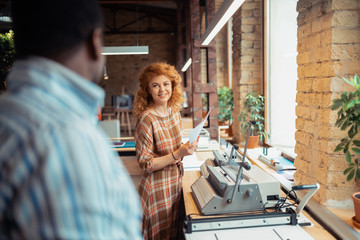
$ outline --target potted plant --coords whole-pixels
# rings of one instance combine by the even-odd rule
[[[208,111],[208,98],[207,94],[203,93],[201,94],[202,106],[202,117],[204,118],[206,115]]]
[[[218,117],[219,125],[227,125],[229,126],[228,133],[229,136],[232,136],[232,113],[234,108],[233,99],[233,94],[232,89],[229,88],[225,86],[220,88],[219,88],[217,92],[218,96],[218,113],[219,113]]]
[[[6,88],[5,79],[12,66],[14,62],[15,56],[15,49],[13,37],[14,35],[12,30],[11,29],[8,33],[0,34],[0,54],[1,58],[0,65],[0,93],[6,90]]]
[[[339,98],[333,100],[333,104],[331,107],[332,110],[336,110],[339,109],[337,113],[337,120],[335,124],[338,127],[342,130],[347,131],[347,134],[336,147],[334,151],[335,152],[343,151],[347,165],[347,167],[342,174],[347,175],[346,180],[350,181],[354,178],[356,180],[360,180],[360,142],[359,138],[360,122],[360,82],[359,77],[360,76],[356,75],[349,80],[345,78],[342,79],[355,88],[353,92],[343,92]],[[360,226],[360,192],[357,192],[352,195],[354,202],[355,215],[355,219]]]
[[[264,97],[256,92],[251,92],[246,95],[244,105],[243,111],[239,115],[238,119],[240,120],[240,126],[242,133],[246,135],[248,132],[249,125],[251,129],[248,146],[248,148],[255,148],[259,146],[259,141],[264,142],[266,138],[270,136],[268,132],[265,129],[264,106],[265,108]],[[254,124],[247,124],[251,121],[254,121]]]

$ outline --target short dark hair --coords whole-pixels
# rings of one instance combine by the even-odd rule
[[[12,0],[11,4],[15,45],[17,58],[22,58],[31,55],[36,55],[48,57],[55,56],[75,48],[89,40],[94,29],[103,27],[103,18],[100,6],[96,0]]]

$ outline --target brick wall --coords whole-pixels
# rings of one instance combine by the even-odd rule
[[[228,42],[227,33],[228,33],[227,29],[227,25],[225,25],[222,30],[218,33],[215,39],[216,43],[216,64],[217,70],[216,68],[217,78],[217,87],[219,88],[223,86],[229,86],[228,66],[228,62],[227,58],[228,52],[227,53],[228,47],[227,40]]]
[[[233,80],[234,102],[233,123],[234,141],[238,143],[242,142],[245,140],[240,131],[239,126],[238,116],[241,110],[247,93],[254,91],[262,92],[262,7],[261,5],[262,1],[258,0],[246,0],[238,11],[233,15]]]
[[[297,59],[298,69],[296,120],[296,144],[295,151],[297,155],[295,165],[298,169],[295,175],[296,184],[311,184],[319,181],[322,186],[314,198],[328,206],[347,207],[352,207],[351,194],[359,188],[354,181],[347,183],[343,172],[346,167],[344,154],[332,152],[345,133],[335,127],[336,112],[329,110],[333,99],[339,96],[341,92],[349,88],[342,82],[341,78],[360,73],[360,1],[356,0],[299,0],[297,5],[298,17],[298,55]]]
[[[215,38],[216,44],[216,64],[217,70],[216,68],[217,78],[217,87],[219,88],[225,86],[229,86],[228,61],[228,42],[227,44],[228,39],[227,35],[228,33],[227,29],[228,27],[226,23],[222,29],[216,36]],[[216,12],[218,11],[224,1],[225,0],[216,0],[216,8]]]

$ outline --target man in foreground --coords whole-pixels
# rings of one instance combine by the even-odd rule
[[[7,79],[9,90],[0,97],[0,238],[15,239],[141,239],[141,211],[137,193],[124,167],[111,150],[105,136],[96,125],[96,117],[98,106],[103,104],[104,91],[96,85],[103,73],[104,59],[102,55],[102,19],[101,12],[96,0],[38,0],[30,1],[12,0],[12,10],[17,60]]]

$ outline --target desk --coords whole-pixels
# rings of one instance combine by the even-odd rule
[[[328,208],[317,202],[310,199],[307,205],[307,207],[312,214],[319,222],[322,221],[324,226],[336,235],[340,239],[360,239],[359,230],[353,226],[351,222],[351,218],[353,215],[353,211],[344,209]],[[259,149],[248,149],[247,154],[251,162],[259,166],[264,170],[272,175],[282,182],[283,187],[289,189],[290,186],[286,183],[287,181],[283,176],[276,174],[276,171],[263,162],[257,159],[257,157],[259,154]],[[301,197],[301,192],[297,195]]]
[[[121,156],[134,156],[136,155],[135,142],[134,137],[121,137],[119,138],[110,138],[110,140],[114,142],[113,149],[115,151]],[[116,142],[126,143],[122,146],[118,146],[117,147]]]
[[[200,215],[200,214],[192,194],[191,186],[196,179],[200,176],[200,171],[185,171],[183,179],[183,188],[184,200],[186,216],[190,214],[196,214],[191,217],[196,218],[205,217]],[[336,239],[332,235],[323,228],[305,212],[303,211],[304,216],[308,218],[313,224],[313,226],[302,227],[302,229],[306,231],[309,234],[315,239]],[[211,157],[213,158],[212,152],[196,152],[197,158],[205,161],[207,158]],[[260,228],[248,228],[257,231],[261,230],[261,226]]]

